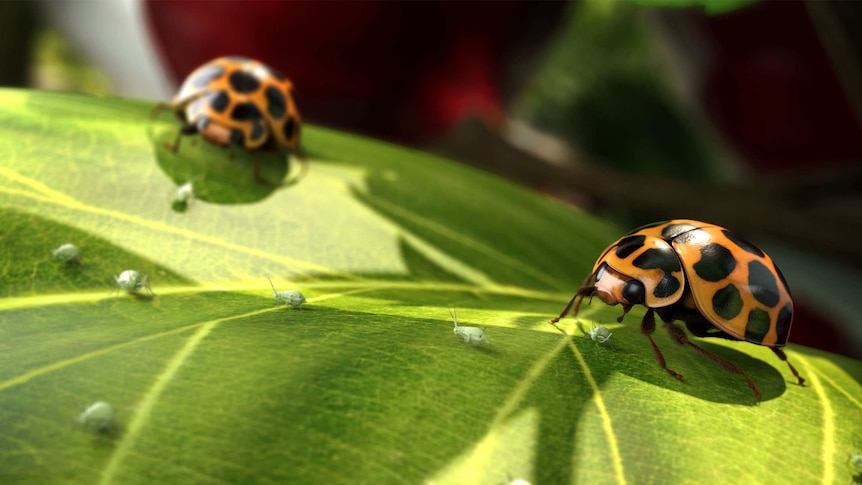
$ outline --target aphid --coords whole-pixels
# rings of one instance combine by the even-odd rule
[[[599,343],[604,343],[609,340],[613,333],[606,327],[602,326],[597,326],[594,321],[591,325],[590,330],[585,333],[584,338],[588,337],[595,341]]]
[[[134,270],[125,270],[119,276],[115,275],[115,281],[119,288],[128,292],[131,293],[139,292],[141,290],[146,289],[149,294],[154,295],[148,283],[148,275],[142,275],[138,272]]]
[[[70,243],[66,243],[53,250],[52,253],[55,258],[65,263],[75,262],[80,254],[80,249],[76,246]]]
[[[172,205],[172,209],[177,212],[185,212],[188,208],[188,207],[194,199],[194,192],[192,182],[187,182],[176,189],[173,196]]]
[[[528,480],[521,478],[517,478],[513,479],[511,475],[507,473],[507,480],[500,485],[531,485],[531,484]]]
[[[483,328],[471,326],[460,326],[457,321],[456,313],[454,309],[449,309],[450,316],[452,317],[454,325],[454,335],[455,335],[463,339],[464,343],[468,344],[489,343],[489,339]]]
[[[103,433],[111,431],[115,426],[115,413],[113,408],[109,403],[102,401],[98,401],[88,406],[83,413],[78,416],[77,420],[85,429]]]
[[[171,109],[183,124],[174,141],[168,148],[177,153],[182,135],[200,133],[207,142],[224,147],[235,145],[250,150],[272,150],[298,153],[302,119],[296,106],[293,83],[279,72],[257,60],[237,56],[217,58],[201,66],[188,76],[171,102],[158,105],[153,112],[153,118],[164,108]],[[255,177],[259,178],[260,167],[255,165]]]
[[[857,472],[853,477],[853,481],[856,483],[862,483],[862,453],[855,452],[851,454],[849,461],[855,468]]]
[[[741,369],[689,341],[684,331],[672,321],[680,319],[695,336],[742,340],[768,347],[787,364],[801,386],[805,381],[790,363],[781,348],[788,340],[793,314],[793,302],[786,281],[770,257],[760,249],[724,228],[695,220],[673,220],[652,224],[636,229],[606,248],[595,263],[592,271],[564,309],[551,323],[555,323],[565,317],[574,304],[573,315],[577,314],[583,298],[597,296],[607,305],[623,305],[623,314],[616,320],[620,323],[635,304],[642,304],[648,308],[641,322],[641,333],[648,338],[660,366],[677,380],[683,380],[682,375],[667,367],[664,357],[651,337],[655,327],[655,314],[659,315],[672,340],[678,344],[690,346],[722,367],[743,377],[759,402],[762,394],[749,376]]]
[[[302,304],[306,303],[306,299],[302,293],[296,290],[291,290],[278,292],[269,278],[268,279],[273,289],[273,295],[276,305],[283,304],[292,308],[299,308]]]

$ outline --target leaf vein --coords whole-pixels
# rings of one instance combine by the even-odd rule
[[[834,413],[831,402],[826,394],[818,376],[818,373],[814,372],[807,358],[797,354],[796,358],[806,369],[806,373],[809,377],[811,386],[815,391],[823,409],[822,416],[822,425],[823,435],[821,449],[821,459],[823,463],[823,470],[821,483],[826,484],[834,483],[835,479],[834,473],[835,447],[835,430]]]
[[[610,448],[610,453],[612,460],[617,483],[622,484],[626,483],[623,464],[616,435],[613,428],[612,420],[606,406],[599,386],[592,374],[590,369],[580,350],[574,344],[568,333],[554,325],[558,330],[566,336],[566,341],[568,345],[583,371],[588,384],[593,391],[593,399],[598,409],[602,422],[602,426],[605,432]],[[575,324],[573,323],[570,330],[574,328]]]

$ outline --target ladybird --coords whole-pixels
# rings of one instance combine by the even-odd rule
[[[583,298],[596,296],[608,305],[622,304],[623,314],[616,319],[620,323],[635,304],[642,304],[648,308],[641,322],[641,333],[648,338],[661,367],[676,379],[683,380],[682,375],[667,367],[664,357],[652,338],[655,327],[655,314],[659,315],[672,340],[681,345],[688,345],[726,369],[744,377],[759,403],[761,394],[755,383],[741,368],[724,360],[689,341],[684,331],[672,321],[680,320],[694,336],[741,340],[768,347],[787,364],[801,386],[804,381],[781,349],[787,342],[793,317],[793,300],[785,279],[770,257],[759,248],[723,227],[695,220],[677,219],[643,226],[622,237],[603,251],[583,284],[552,324],[564,318],[574,304],[573,315],[577,315]]]
[[[213,144],[224,147],[235,145],[250,150],[277,150],[298,153],[300,135],[301,117],[296,106],[294,89],[291,81],[274,69],[256,60],[243,57],[232,56],[218,58],[203,65],[194,71],[186,78],[177,94],[170,103],[162,103],[153,112],[153,118],[164,108],[170,108],[184,124],[173,143],[167,147],[175,153],[178,149],[182,135],[200,133],[205,140]]]

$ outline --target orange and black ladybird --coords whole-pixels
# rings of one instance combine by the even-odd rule
[[[758,247],[720,226],[694,220],[679,219],[646,225],[630,232],[604,250],[581,287],[553,323],[565,317],[574,304],[573,315],[577,314],[583,298],[597,296],[608,305],[623,305],[623,314],[616,320],[620,323],[633,306],[640,303],[648,308],[641,322],[641,333],[648,338],[661,368],[680,381],[683,376],[667,367],[664,357],[651,336],[655,329],[655,314],[659,315],[671,337],[678,344],[691,346],[726,369],[743,376],[759,402],[761,394],[756,385],[741,368],[718,357],[689,341],[684,331],[672,321],[677,320],[684,322],[691,333],[699,337],[714,337],[745,341],[769,347],[780,359],[786,362],[801,386],[804,381],[781,349],[787,342],[793,318],[793,300],[785,279],[770,257]]]
[[[170,103],[159,105],[154,112],[154,116],[163,108],[170,108],[184,124],[173,143],[167,147],[176,153],[182,136],[199,132],[206,141],[224,147],[235,145],[250,150],[278,150],[290,152],[298,152],[300,136],[301,118],[295,102],[294,88],[290,80],[274,69],[259,61],[243,57],[233,56],[214,59],[198,68],[186,78],[177,94]]]

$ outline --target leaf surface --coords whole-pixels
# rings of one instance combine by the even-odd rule
[[[580,321],[564,319],[561,333],[546,321],[559,313],[603,249],[624,231],[478,171],[421,153],[311,126],[304,127],[303,143],[309,159],[309,175],[290,188],[276,190],[252,181],[253,157],[187,139],[176,156],[159,148],[178,125],[149,117],[153,102],[5,90],[0,91],[0,386],[0,483],[501,483],[520,476],[534,483],[828,483],[849,481],[855,472],[848,461],[862,430],[862,366],[859,362],[792,345],[787,353],[810,385],[799,387],[786,367],[768,349],[745,343],[694,339],[703,347],[745,369],[764,394],[758,407],[743,380],[655,333],[669,365],[687,378],[679,383],[660,369],[637,323],[644,312],[635,310],[621,325],[614,321],[620,310],[595,301],[582,309]],[[118,429],[113,433],[88,433],[74,419],[93,401],[109,401],[116,411]],[[155,298],[136,297],[115,291],[113,276],[128,268],[148,275]],[[456,340],[447,307],[456,307],[460,325],[484,327],[491,344],[470,347]],[[206,190],[182,214],[171,210],[172,193],[187,177]],[[267,277],[281,290],[301,290],[309,301],[300,311],[275,306]],[[51,250],[69,241],[83,250],[78,264],[53,260]],[[604,345],[581,337],[592,322],[607,326],[614,334]],[[266,157],[264,175],[280,174],[277,160]]]

